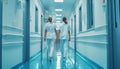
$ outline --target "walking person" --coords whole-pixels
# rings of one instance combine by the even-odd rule
[[[49,17],[48,19],[48,23],[45,24],[44,37],[44,41],[46,41],[48,48],[48,60],[51,62],[53,58],[55,47],[55,41],[57,33],[56,32],[56,26],[52,21],[52,17]]]
[[[63,17],[62,21],[63,19],[63,23],[60,27],[59,34],[60,41],[60,45],[62,48],[61,49],[62,57],[64,61],[67,59],[68,55],[68,46],[70,39],[70,26],[67,21],[67,19],[68,18],[64,17]]]

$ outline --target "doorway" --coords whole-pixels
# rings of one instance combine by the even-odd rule
[[[30,16],[30,0],[24,0],[23,14],[23,32],[24,36],[23,41],[24,41],[23,50],[23,62],[25,62],[29,60],[30,56],[30,18],[29,20]]]
[[[113,7],[114,12],[113,10],[114,21],[113,24],[114,22],[113,29],[113,47],[114,45],[113,50],[114,54],[113,52],[114,56],[113,54],[114,58],[113,60],[114,62],[114,69],[120,69],[120,64],[119,66],[120,58],[120,46],[119,48],[120,44],[120,41],[119,43],[120,39],[120,31],[119,33],[120,29],[120,17],[119,4],[119,0],[114,0],[113,4],[114,2]]]
[[[40,28],[41,26],[40,30],[41,28],[40,33],[41,40],[40,38],[41,41],[41,45],[40,47],[41,53],[41,58],[40,56],[41,60],[41,69],[43,68],[43,15],[41,15],[41,21]]]
[[[0,69],[2,69],[2,0],[0,0]]]
[[[120,69],[120,64],[119,66],[120,58],[120,46],[119,48],[120,44],[120,41],[119,43],[120,39],[120,31],[119,33],[120,29],[120,2],[119,4],[120,1],[118,0],[108,0],[107,3],[108,8],[107,9],[108,13],[107,11],[107,16],[108,30],[108,44],[109,42],[108,47],[108,69]]]
[[[75,23],[74,28],[74,68],[76,69],[77,65],[76,67],[76,13],[74,16],[74,25]]]
[[[39,33],[38,32],[38,9],[39,8],[35,7],[35,32]]]

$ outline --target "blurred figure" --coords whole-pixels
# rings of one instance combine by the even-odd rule
[[[56,26],[52,21],[52,17],[49,17],[48,19],[48,23],[45,24],[44,37],[44,41],[46,41],[48,48],[48,58],[50,62],[51,62],[51,61],[53,58],[55,48],[56,42],[56,40],[55,42],[57,32],[56,31]]]
[[[63,21],[62,25],[60,27],[58,36],[60,39],[60,43],[62,56],[63,60],[67,60],[66,59],[68,56],[67,51],[68,53],[68,46],[70,39],[70,26],[67,21],[67,18],[65,17],[63,17],[62,21]]]

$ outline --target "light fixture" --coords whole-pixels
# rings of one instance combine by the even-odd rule
[[[63,16],[60,14],[56,14],[56,16]]]
[[[61,20],[61,18],[56,18],[56,20]]]
[[[54,2],[63,2],[63,0],[54,0]]]
[[[55,11],[63,11],[63,9],[55,9]]]
[[[56,21],[56,23],[60,23],[62,21]]]

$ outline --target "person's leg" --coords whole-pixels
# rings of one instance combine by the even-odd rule
[[[59,41],[60,40],[56,39],[54,41],[54,49],[53,54],[55,60],[56,58],[57,53],[56,55],[57,50],[58,46],[59,48]]]
[[[60,45],[61,57],[63,57],[63,40],[61,38],[60,43]]]
[[[46,40],[47,46],[47,51],[49,54],[50,50],[50,39],[48,39]]]
[[[66,40],[68,39],[64,40],[64,58],[66,59],[68,56],[68,40]]]
[[[47,57],[48,61],[50,58],[49,53],[50,55],[50,48],[51,40],[49,39],[46,40],[47,46]]]
[[[54,39],[51,39],[50,44],[50,48],[49,57],[52,58],[53,57],[54,47]]]

